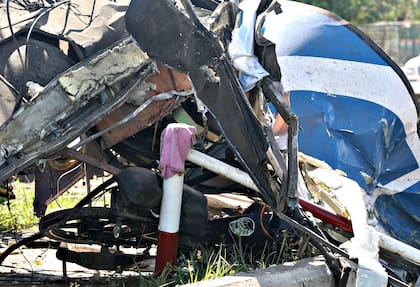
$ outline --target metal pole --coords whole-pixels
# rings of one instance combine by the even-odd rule
[[[184,168],[185,158],[192,144],[195,143],[195,128],[184,124],[169,124],[162,133],[161,140],[160,167],[162,171],[163,181],[163,192],[160,210],[159,227],[157,254],[155,269],[155,273],[160,275],[168,264],[173,266],[176,261],[179,228],[182,202],[184,174]]]

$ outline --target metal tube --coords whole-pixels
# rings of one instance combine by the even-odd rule
[[[256,186],[250,177],[247,173],[237,168],[231,166],[221,161],[198,151],[191,149],[187,155],[187,160],[208,170],[232,180],[233,181],[241,184],[255,191],[259,191]]]
[[[399,255],[418,265],[420,265],[420,250],[415,248],[400,241],[382,233],[378,232],[375,230],[379,235],[379,246],[384,249]]]
[[[161,275],[167,265],[174,265],[176,262],[178,239],[182,202],[184,179],[184,175],[183,171],[184,167],[185,157],[192,144],[195,143],[195,128],[184,124],[169,124],[162,133],[160,160],[160,167],[169,172],[162,172],[163,178],[163,189],[162,200],[160,210],[158,243],[155,270],[156,274]]]

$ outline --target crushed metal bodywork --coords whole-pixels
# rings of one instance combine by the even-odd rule
[[[327,11],[291,1],[281,5],[284,12],[278,15],[268,15],[262,26],[262,36],[276,44],[276,56],[283,73],[282,82],[285,89],[289,91],[291,105],[294,111],[299,117],[300,130],[299,137],[299,150],[304,153],[323,160],[336,169],[342,170],[365,190],[369,199],[368,204],[377,217],[384,229],[400,240],[419,248],[419,215],[417,207],[420,203],[420,152],[418,104],[411,86],[398,65],[376,45],[373,41],[351,24]],[[296,19],[302,19],[296,29]],[[298,33],[302,36],[298,39],[292,36]]]
[[[118,46],[105,52],[87,63],[83,62],[66,72],[46,86],[38,96],[15,113],[12,120],[8,121],[2,128],[1,145],[1,161],[3,168],[0,179],[5,180],[20,170],[29,166],[36,160],[47,158],[55,152],[63,148],[81,134],[90,128],[112,110],[120,106],[130,96],[130,92],[142,79],[156,71],[156,67],[148,57],[132,41],[131,46],[125,41]],[[135,80],[118,94],[105,90],[111,85],[126,78],[130,74],[140,73]],[[114,71],[106,65],[106,58],[115,59],[115,52],[121,60],[126,56],[126,69]],[[72,123],[72,117],[78,117],[85,120],[75,126]],[[75,89],[72,85],[79,75],[84,79],[76,84],[79,89]],[[101,75],[100,80],[88,79],[86,75],[97,75]],[[103,74],[105,70],[109,74]],[[105,67],[99,64],[104,63]],[[95,68],[100,68],[96,72]]]
[[[196,134],[192,150],[210,164],[228,169],[227,174],[201,165],[187,157],[179,225],[179,249],[190,250],[197,243],[213,245],[223,241],[232,244],[236,235],[245,243],[265,249],[265,242],[279,242],[284,239],[282,229],[291,233],[289,240],[310,241],[326,258],[338,284],[344,284],[353,272],[359,287],[373,282],[403,286],[419,277],[417,249],[389,239],[368,226],[372,210],[365,208],[361,186],[371,193],[378,182],[386,184],[407,173],[412,184],[415,154],[403,152],[416,143],[412,130],[406,127],[407,135],[401,134],[399,118],[392,121],[391,112],[384,121],[377,121],[366,131],[356,132],[356,124],[364,119],[334,115],[343,104],[340,99],[349,96],[337,93],[329,80],[312,74],[322,74],[321,65],[302,65],[303,59],[318,60],[310,44],[318,41],[310,25],[307,33],[304,25],[297,27],[309,36],[296,39],[293,52],[283,37],[288,33],[296,33],[292,19],[304,19],[312,25],[311,17],[301,17],[291,3],[279,1],[243,1],[239,4],[209,0],[182,0],[82,1],[73,0],[18,9],[16,2],[0,3],[0,11],[14,17],[0,17],[0,102],[4,107],[0,116],[0,182],[7,182],[21,172],[34,172],[36,184],[34,209],[40,218],[39,233],[16,244],[0,256],[0,262],[15,249],[46,236],[55,241],[83,244],[99,244],[103,247],[99,253],[80,253],[60,247],[57,257],[94,269],[116,269],[129,267],[132,262],[152,258],[148,250],[158,242],[159,209],[163,200],[163,181],[159,166],[162,135],[170,124],[187,124]],[[106,173],[112,176],[94,189],[73,208],[45,214],[46,206],[84,176],[88,181],[93,175]],[[375,163],[368,157],[353,164],[343,163],[354,150],[370,156],[369,145],[384,140],[373,152]],[[222,194],[247,196],[245,209],[226,203],[214,196]],[[284,122],[286,143],[284,148],[272,127],[279,119]],[[116,246],[145,248],[144,252],[133,257],[112,249]],[[404,79],[389,67],[392,60],[385,58],[388,79],[400,79],[393,87],[403,87]],[[109,194],[112,202],[102,207],[89,207],[92,199]],[[376,210],[397,210],[398,203],[390,204],[379,195]],[[251,41],[242,44],[239,31],[252,25]],[[324,11],[313,19],[331,24],[336,18],[328,18]],[[393,159],[399,155],[408,160],[400,170]],[[342,65],[335,49],[329,49],[327,55]],[[330,144],[337,148],[339,166],[331,156]],[[395,258],[405,261],[409,267],[403,274]],[[302,80],[302,72],[309,79],[327,82],[309,84]],[[300,149],[326,162],[298,153],[298,140]],[[350,70],[359,71],[355,60],[351,58]],[[238,56],[237,49],[246,49],[245,60]],[[328,138],[325,145],[319,137],[325,130]],[[315,13],[316,8],[304,8],[302,13]],[[45,54],[44,65],[34,61]],[[310,212],[321,220],[314,220],[303,211]],[[375,47],[373,59],[382,57]],[[406,197],[392,196],[406,204]],[[332,168],[342,168],[348,176]],[[409,87],[403,95],[411,96]]]

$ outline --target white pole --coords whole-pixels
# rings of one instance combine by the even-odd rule
[[[183,188],[184,174],[177,174],[167,179],[163,179],[163,193],[160,211],[159,230],[161,231],[173,233],[178,232],[180,221],[181,208],[182,200]]]
[[[163,181],[163,189],[162,200],[160,208],[160,214],[158,231],[159,231],[155,271],[159,276],[168,264],[173,266],[176,262],[178,239],[178,234],[180,223],[184,178],[184,168],[185,158],[192,144],[195,143],[195,128],[184,124],[169,124],[162,133],[161,140],[160,167],[162,171]]]

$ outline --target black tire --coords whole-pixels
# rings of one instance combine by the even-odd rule
[[[35,39],[30,39],[28,43],[28,68],[26,72],[24,71],[25,61],[26,38],[23,36],[18,36],[14,39],[11,39],[0,45],[0,72],[20,93],[24,93],[26,90],[26,82],[31,81],[35,82],[43,86],[47,85],[51,80],[74,64],[72,60],[57,47],[47,42],[47,39],[43,41]]]

